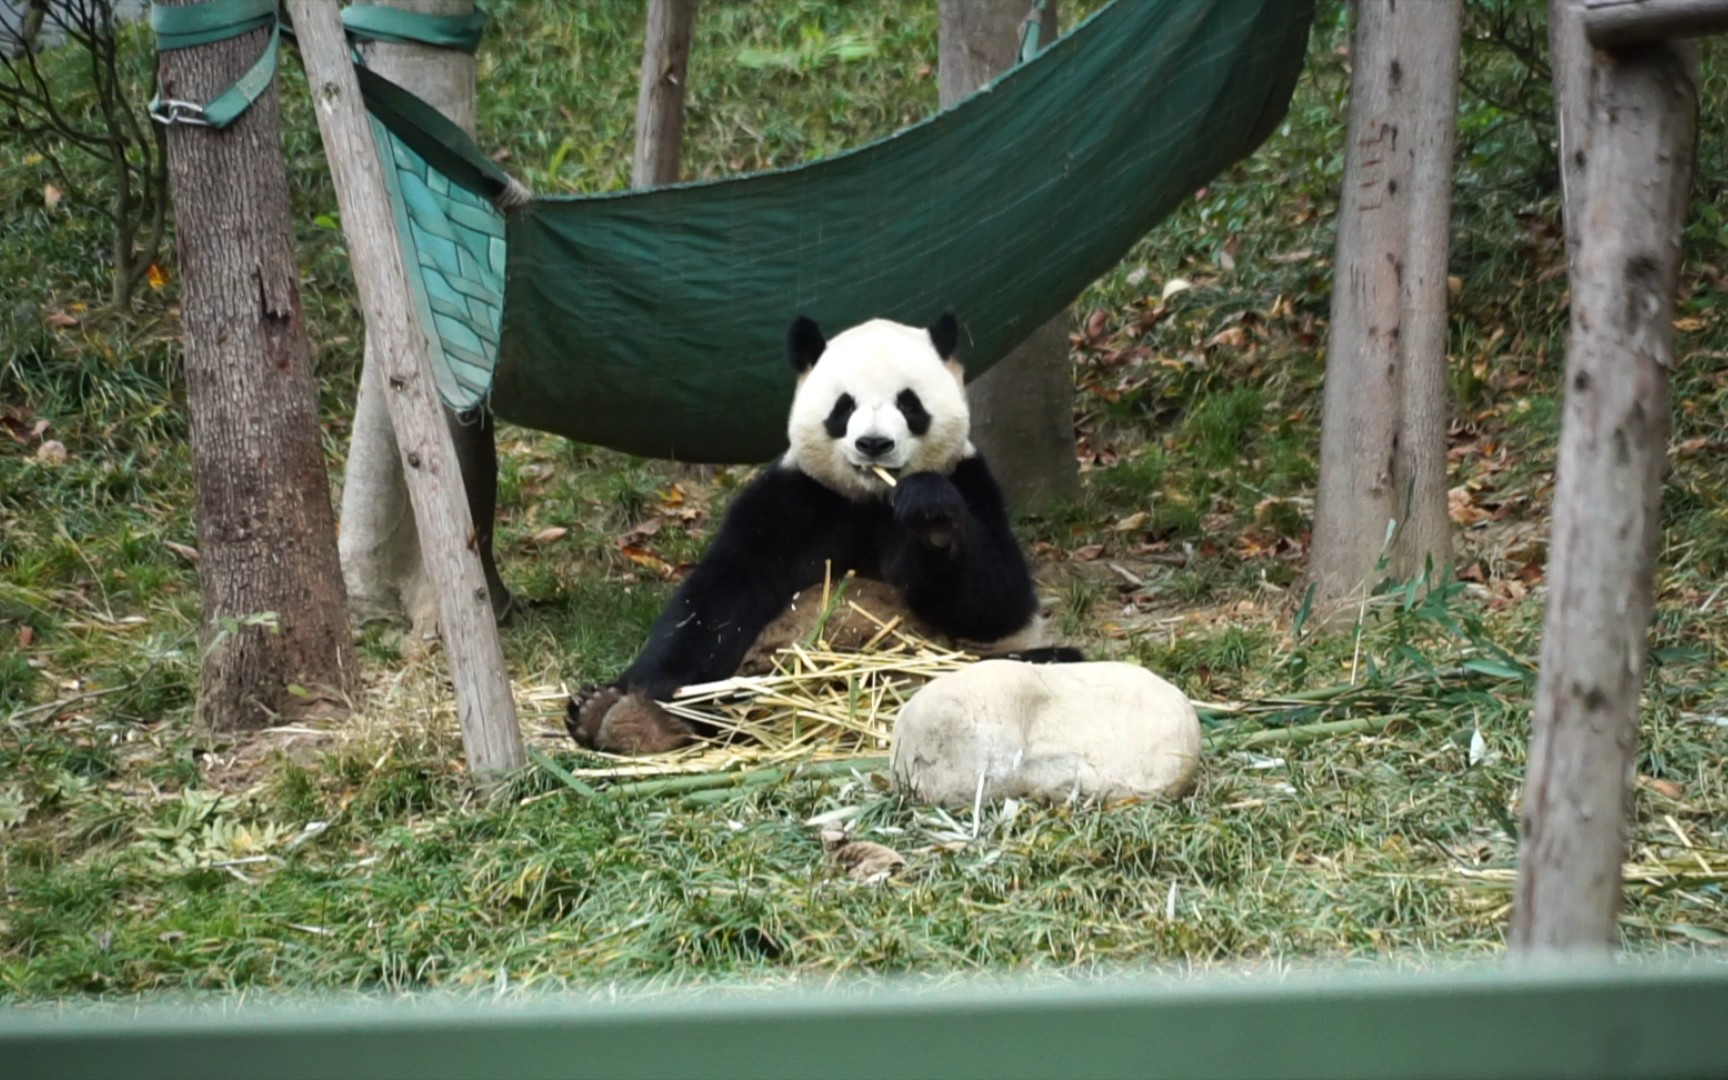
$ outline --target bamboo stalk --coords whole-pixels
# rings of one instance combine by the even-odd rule
[[[637,797],[685,793],[742,787],[758,787],[790,779],[817,779],[848,774],[853,771],[873,771],[888,767],[888,758],[884,756],[871,756],[717,773],[711,773],[661,778],[618,785],[610,789],[608,793],[623,797]]]
[[[1410,718],[1407,713],[1395,713],[1369,717],[1360,717],[1263,730],[1252,733],[1239,740],[1233,740],[1227,733],[1207,737],[1207,749],[1246,749],[1258,746],[1278,744],[1297,744],[1319,740],[1338,734],[1377,732],[1383,730],[1395,721]]]

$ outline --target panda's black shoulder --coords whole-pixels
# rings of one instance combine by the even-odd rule
[[[770,532],[802,531],[834,522],[837,518],[850,516],[854,506],[850,501],[795,467],[777,462],[767,467],[741,490],[728,509],[723,530],[745,538]]]

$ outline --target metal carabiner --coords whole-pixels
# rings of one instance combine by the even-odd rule
[[[205,107],[195,102],[176,99],[162,99],[151,103],[148,111],[152,120],[163,125],[182,124],[207,127],[212,126],[204,119]]]

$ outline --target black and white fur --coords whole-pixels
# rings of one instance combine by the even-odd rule
[[[1031,573],[1014,537],[1000,490],[971,442],[962,367],[955,359],[958,329],[953,312],[946,312],[927,330],[875,319],[827,340],[814,322],[801,316],[790,327],[787,352],[800,380],[789,418],[789,451],[738,495],[704,557],[682,583],[651,631],[646,646],[612,688],[664,700],[681,687],[734,675],[758,635],[801,591],[851,571],[899,588],[915,616],[960,642],[995,645],[995,651],[1038,660],[1078,660],[1073,650],[1040,648],[1041,623]],[[877,466],[897,477],[892,488],[873,472]]]

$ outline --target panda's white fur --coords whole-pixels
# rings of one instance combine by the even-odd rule
[[[961,364],[938,354],[927,329],[878,318],[848,329],[831,339],[813,367],[800,376],[788,423],[789,448],[781,464],[801,471],[839,493],[858,499],[884,498],[889,488],[871,468],[877,464],[892,474],[928,471],[948,473],[963,459],[976,453],[969,439],[970,419]],[[929,417],[928,431],[915,434],[897,401],[906,389],[915,393]],[[840,396],[849,395],[855,404],[842,437],[831,436],[824,426]],[[873,459],[858,451],[859,438],[877,436],[893,440],[894,450]]]

